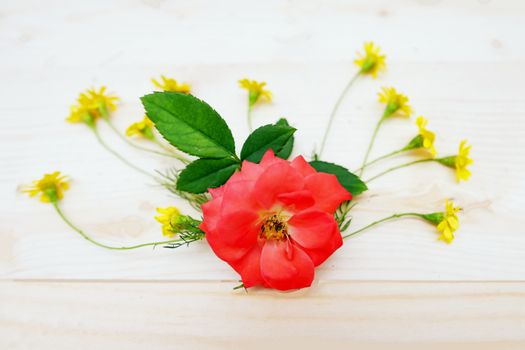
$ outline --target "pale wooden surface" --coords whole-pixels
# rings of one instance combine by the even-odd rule
[[[372,348],[394,343],[404,349],[451,347],[479,349],[525,348],[525,179],[525,101],[523,85],[525,78],[525,4],[520,1],[340,1],[190,2],[147,1],[137,2],[76,2],[2,1],[0,8],[0,119],[1,170],[0,179],[0,349],[60,348],[230,348],[237,342],[257,348],[308,345],[317,346]],[[175,204],[191,212],[187,206],[131,171],[100,149],[86,127],[65,124],[68,107],[80,89],[105,83],[123,99],[114,121],[122,129],[142,115],[138,97],[152,89],[149,78],[163,73],[194,84],[194,93],[215,106],[236,134],[238,148],[246,136],[245,97],[235,81],[245,76],[265,80],[275,95],[275,103],[258,108],[254,115],[256,124],[269,123],[284,115],[299,129],[294,154],[309,154],[320,140],[327,116],[338,93],[355,69],[351,62],[363,41],[373,39],[388,53],[388,72],[378,80],[360,79],[342,106],[326,150],[326,159],[356,168],[381,110],[374,97],[380,85],[393,85],[408,94],[417,113],[425,115],[438,135],[438,151],[445,155],[455,151],[460,140],[467,137],[473,145],[472,181],[456,186],[451,171],[432,164],[395,173],[374,183],[355,209],[354,229],[397,210],[438,210],[449,196],[465,207],[456,241],[450,246],[437,242],[434,228],[414,220],[391,223],[351,240],[318,270],[316,284],[310,290],[284,294],[267,291],[232,292],[238,276],[215,257],[205,243],[176,251],[146,249],[132,252],[109,252],[88,244],[66,228],[48,206],[20,195],[16,188],[48,171],[61,170],[75,179],[63,207],[77,223],[102,241],[117,244],[149,241],[159,238],[158,226],[152,219],[155,207]],[[402,145],[416,132],[412,121],[393,120],[382,129],[374,155]],[[102,134],[136,163],[151,169],[162,169],[175,164],[128,149],[102,125]]]

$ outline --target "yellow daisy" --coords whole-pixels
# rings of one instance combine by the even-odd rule
[[[126,136],[130,137],[135,135],[143,137],[150,140],[153,140],[155,136],[154,137],[153,131],[154,125],[152,121],[145,115],[142,121],[136,122],[132,124],[127,128],[126,132]]]
[[[45,203],[54,202],[63,199],[63,192],[69,188],[69,182],[67,181],[67,177],[61,175],[59,171],[56,171],[50,174],[45,174],[41,179],[33,181],[33,185],[29,186],[21,191],[29,194],[29,196],[33,197],[40,194],[40,200]]]
[[[459,146],[459,150],[457,155],[436,159],[440,163],[456,170],[456,178],[459,183],[462,180],[466,181],[470,178],[471,172],[466,167],[474,162],[469,156],[471,146],[468,146],[466,140],[462,140]]]
[[[271,102],[272,98],[272,93],[268,90],[264,89],[266,82],[258,82],[254,80],[244,79],[239,80],[239,86],[249,92],[249,103],[250,107],[254,105],[263,99],[267,102]]]
[[[435,134],[427,129],[426,130],[426,126],[428,122],[429,121],[422,116],[419,116],[416,120],[416,125],[418,126],[419,130],[419,136],[421,137],[422,141],[422,147],[428,151],[432,156],[433,158],[436,154],[436,151],[434,146]]]
[[[185,83],[181,83],[179,84],[175,79],[166,77],[167,76],[161,75],[161,82],[160,82],[153,78],[151,80],[154,85],[160,89],[164,91],[177,92],[185,93],[186,94],[190,93],[191,87],[189,84]]]
[[[120,99],[114,95],[106,94],[106,88],[107,87],[103,86],[99,89],[89,89],[85,92],[80,93],[78,100],[79,105],[85,108],[91,112],[89,113],[101,113],[101,111],[107,112],[116,110],[116,102]]]
[[[458,218],[456,214],[462,208],[458,207],[454,207],[454,203],[447,199],[446,204],[446,208],[444,213],[442,213],[442,220],[437,224],[437,229],[440,233],[439,240],[443,240],[447,243],[451,243],[454,238],[454,232],[458,229],[459,225]]]
[[[90,89],[80,93],[77,99],[78,104],[71,106],[70,110],[70,114],[66,120],[69,122],[74,123],[83,122],[91,126],[99,117],[108,115],[112,111],[116,110],[116,102],[120,99],[114,95],[106,94],[106,87],[103,86],[99,89]]]
[[[82,106],[78,105],[72,105],[70,108],[70,113],[66,120],[67,121],[71,123],[77,123],[84,122],[91,125],[94,120],[90,113],[89,113],[87,109]]]
[[[407,117],[411,116],[412,110],[408,102],[408,97],[396,91],[396,89],[392,87],[389,88],[385,87],[380,88],[382,91],[378,93],[379,98],[379,102],[386,104],[385,112],[383,117],[386,118],[396,114]]]
[[[154,217],[162,226],[162,231],[164,236],[171,237],[175,236],[177,233],[175,229],[180,220],[181,216],[180,211],[175,207],[172,206],[164,208],[157,208],[157,212],[162,215]]]
[[[386,66],[385,62],[386,56],[381,54],[379,46],[377,46],[372,42],[366,42],[364,45],[364,54],[358,52],[358,58],[354,60],[355,64],[360,67],[360,73],[365,74],[369,74],[376,78],[379,72],[385,70]]]
[[[456,171],[456,178],[459,183],[462,180],[467,181],[471,175],[471,172],[467,168],[467,166],[473,163],[473,160],[469,157],[469,153],[471,148],[472,147],[467,145],[467,140],[462,140],[460,144],[459,149],[458,155],[455,156],[455,161],[454,163]]]

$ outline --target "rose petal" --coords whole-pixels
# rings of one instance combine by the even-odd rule
[[[298,171],[305,177],[309,175],[317,173],[317,171],[305,160],[303,156],[299,155],[290,163],[291,166]]]
[[[259,165],[265,168],[269,167],[268,166],[273,164],[277,157],[275,157],[275,155],[272,149],[271,148],[267,150],[261,159],[261,160],[259,163]]]
[[[205,237],[213,250],[218,257],[228,262],[233,262],[237,261],[247,254],[257,243],[257,239],[260,228],[259,217],[256,213],[243,210],[222,216],[214,229],[206,231]]]
[[[312,206],[315,204],[315,200],[310,191],[303,190],[299,191],[291,192],[279,194],[277,197],[278,200],[287,206],[295,209],[296,210],[303,210]]]
[[[305,178],[305,189],[309,190],[313,195],[315,199],[317,208],[329,213],[334,213],[340,204],[344,201],[352,199],[352,195],[340,184],[335,175],[324,173],[316,173]]]
[[[317,248],[303,248],[305,252],[309,255],[313,262],[315,267],[321,264],[332,255],[338,249],[343,245],[343,240],[340,231],[336,225],[331,235],[329,240],[321,247]]]
[[[215,188],[209,188],[208,190],[213,199],[215,199],[222,196],[225,188],[225,185]]]
[[[240,275],[245,288],[249,288],[255,286],[263,284],[263,280],[261,276],[260,269],[261,248],[259,245],[255,245],[247,254],[238,261],[230,263],[230,264]]]
[[[262,250],[261,259],[261,273],[262,277],[269,287],[281,290],[287,290],[304,288],[310,286],[313,280],[314,274],[314,265],[310,257],[300,248],[287,240],[285,241],[267,241]]]
[[[294,241],[298,243],[311,258],[315,266],[320,265],[339,248],[341,247],[343,243],[341,235],[336,222],[332,215],[319,211],[306,211],[295,215],[288,221],[288,232]]]
[[[237,211],[241,208],[253,212],[261,211],[261,206],[253,194],[254,182],[252,181],[239,181],[234,183],[227,183],[223,192],[221,209],[220,214],[223,215],[227,215]]]
[[[249,180],[256,181],[260,175],[261,175],[264,170],[262,167],[255,163],[254,163],[247,161],[243,161],[242,163],[241,172],[246,180]]]
[[[226,185],[224,186],[230,186],[234,183],[239,182],[246,181],[245,177],[244,176],[241,172],[235,172],[228,180]]]
[[[303,248],[313,249],[321,247],[329,241],[337,224],[333,216],[321,211],[303,211],[291,217],[288,221],[288,232],[294,241],[298,242]]]
[[[206,233],[211,230],[215,229],[220,218],[220,212],[222,201],[222,197],[218,197],[207,202],[202,205],[201,208],[203,212],[203,221],[200,227]]]
[[[254,195],[263,208],[267,209],[271,209],[274,205],[279,194],[298,191],[303,189],[304,183],[303,177],[286,162],[282,163],[279,162],[267,168],[257,181],[254,188]]]

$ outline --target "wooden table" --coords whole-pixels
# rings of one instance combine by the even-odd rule
[[[281,1],[173,2],[159,0],[70,2],[4,1],[0,9],[1,183],[0,210],[0,349],[146,349],[285,348],[514,349],[525,349],[525,39],[525,3],[521,1]],[[236,83],[242,77],[266,80],[275,97],[274,104],[257,106],[253,121],[260,126],[284,116],[297,128],[295,153],[310,155],[320,140],[331,108],[343,86],[356,69],[352,61],[364,41],[375,40],[388,55],[388,71],[377,79],[360,78],[340,108],[324,157],[353,169],[357,168],[382,107],[375,101],[379,86],[392,85],[407,94],[416,112],[430,119],[429,128],[437,133],[437,149],[443,155],[455,153],[460,140],[466,137],[473,146],[472,180],[457,186],[452,170],[431,163],[393,173],[372,183],[355,208],[352,228],[359,228],[373,220],[403,210],[440,211],[446,198],[452,198],[466,209],[460,215],[461,227],[453,244],[439,242],[434,228],[415,219],[391,222],[347,241],[318,271],[313,288],[290,293],[261,290],[232,290],[239,277],[213,254],[205,242],[174,251],[160,248],[125,252],[107,251],[89,244],[65,226],[49,206],[20,194],[19,187],[46,172],[60,170],[74,179],[62,205],[70,217],[98,240],[112,244],[128,244],[160,239],[159,225],[153,220],[156,207],[175,205],[194,215],[188,205],[125,166],[100,147],[87,127],[63,121],[79,91],[88,87],[106,85],[122,99],[113,120],[121,130],[144,114],[138,98],[153,89],[149,79],[164,74],[192,84],[194,94],[209,102],[226,119],[237,138],[237,148],[248,134],[245,118],[246,96]],[[394,119],[383,126],[372,157],[401,146],[417,132],[413,120]],[[105,124],[99,127],[104,138],[136,164],[149,169],[165,169],[178,163],[132,150],[114,136]],[[382,168],[415,157],[410,155],[385,163]]]

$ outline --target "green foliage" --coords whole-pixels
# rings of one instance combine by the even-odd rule
[[[240,164],[238,160],[229,158],[218,159],[201,158],[191,163],[182,171],[178,177],[177,186],[177,190],[192,193],[201,193],[206,192],[210,188],[217,187],[225,183],[238,168],[239,168]]]
[[[294,136],[292,135],[282,148],[276,155],[277,156],[283,159],[288,159],[290,156],[293,150],[294,142]],[[288,121],[284,118],[282,118],[277,121],[275,125],[280,125],[289,126]]]
[[[311,166],[318,171],[335,175],[343,187],[354,196],[358,195],[368,189],[365,183],[357,176],[352,173],[347,169],[339,165],[331,163],[318,160],[310,161]]]
[[[157,129],[168,142],[182,151],[198,157],[209,158],[236,158],[234,140],[231,132],[226,123],[216,111],[205,102],[191,95],[173,92],[156,92],[143,96],[141,99],[148,116],[154,123]]]
[[[259,162],[267,150],[271,148],[275,154],[285,159],[289,156],[293,147],[293,135],[296,130],[295,128],[289,126],[287,122],[282,118],[283,122],[279,121],[275,126],[271,124],[260,127],[250,134],[244,144],[241,151],[241,160],[246,160],[257,163]]]
[[[153,122],[158,130],[168,142],[182,151],[200,158],[189,164],[186,168],[170,177],[166,176],[163,185],[181,197],[187,199],[197,208],[207,199],[199,197],[210,188],[218,187],[226,182],[240,166],[241,161],[235,153],[235,146],[232,134],[226,123],[216,111],[205,102],[191,95],[173,92],[156,92],[143,96],[141,99],[148,116]],[[258,163],[266,151],[271,148],[277,156],[286,159],[290,156],[293,148],[293,135],[296,129],[289,126],[285,119],[281,119],[276,124],[263,126],[254,131],[247,139],[241,151],[241,159]]]

